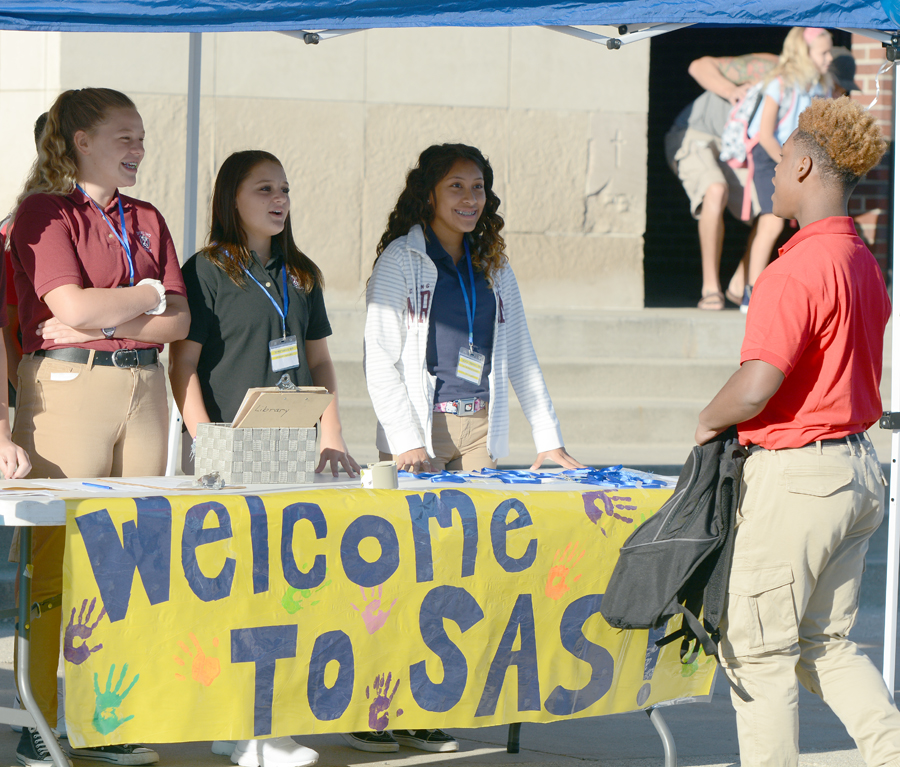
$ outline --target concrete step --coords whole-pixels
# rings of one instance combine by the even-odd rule
[[[680,464],[689,451],[698,413],[737,368],[745,318],[737,311],[711,313],[688,309],[656,309],[631,312],[607,312],[529,315],[529,324],[536,351],[571,454],[592,465],[621,463],[636,464]],[[330,312],[335,335],[330,342],[340,386],[345,437],[361,456],[371,454],[375,425],[362,368],[362,336],[365,318],[363,309],[355,308]],[[510,456],[503,462],[507,465],[530,465],[535,455],[530,429],[511,392]],[[885,340],[885,371],[881,393],[886,404],[890,401],[890,326]],[[883,460],[890,457],[890,437],[876,428],[869,432]]]
[[[655,360],[622,358],[605,360],[547,358],[542,361],[541,367],[548,390],[554,403],[570,398],[579,399],[638,398],[711,399],[737,369],[737,362],[730,360],[702,360],[668,359]],[[361,360],[334,359],[341,398],[364,399],[369,397]],[[888,403],[890,394],[890,379],[888,370],[881,388],[883,400]]]
[[[549,391],[554,402],[567,398],[582,398],[659,397],[661,392],[674,398],[697,398],[713,396],[738,366],[732,361],[722,360],[703,361],[675,359],[653,360],[633,359],[586,360],[579,358],[549,358],[542,361],[541,367]],[[334,362],[342,398],[368,398],[361,360],[337,359]]]
[[[706,312],[696,309],[645,309],[640,311],[618,312],[614,311],[574,312],[563,314],[529,313],[527,318],[532,339],[542,367],[554,359],[594,359],[643,358],[653,360],[673,359],[732,360],[737,364],[745,325],[745,316],[736,311]],[[348,359],[362,359],[365,313],[362,308],[328,310],[334,334],[328,339],[332,356]],[[889,325],[885,340],[885,363],[890,361],[891,329]]]
[[[584,463],[593,465],[622,463],[631,464],[681,464],[690,451],[699,412],[706,405],[707,399],[563,399],[553,401],[562,429],[563,437],[569,453]],[[343,399],[341,405],[345,441],[357,449],[351,453],[360,461],[359,455],[374,454],[375,417],[368,399]],[[515,398],[511,396],[510,419],[510,442],[511,454],[503,463],[519,465],[533,461],[534,449],[530,426]],[[875,427],[868,432],[882,461],[890,459],[890,434]]]
[[[545,354],[556,357],[599,358],[619,357],[722,359],[737,357],[744,328],[744,316],[737,312],[722,312],[711,318],[708,313],[697,310],[656,309],[632,312],[603,312],[560,314],[528,314],[527,320],[534,345],[542,362]],[[361,359],[365,314],[359,310],[329,310],[333,334],[328,340],[332,355]]]
[[[657,442],[680,443],[693,438],[698,413],[706,403],[702,400],[620,399],[561,399],[554,403],[566,441],[576,443],[648,443]],[[360,442],[374,434],[375,417],[368,399],[341,399],[341,413],[345,440]],[[517,404],[510,409],[510,441],[514,443],[531,442],[531,428]]]

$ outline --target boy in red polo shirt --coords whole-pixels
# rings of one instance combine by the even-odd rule
[[[695,439],[701,445],[733,423],[737,424],[741,443],[751,448],[744,471],[728,599],[722,624],[720,653],[728,674],[753,698],[747,703],[733,695],[743,765],[798,765],[798,681],[830,705],[854,739],[867,765],[900,765],[900,715],[877,669],[847,636],[855,620],[868,539],[881,523],[885,482],[877,456],[864,431],[879,418],[883,335],[891,310],[880,269],[847,216],[847,200],[858,182],[882,157],[886,146],[873,117],[854,101],[818,99],[800,115],[799,127],[785,144],[775,175],[774,214],[786,219],[796,218],[801,227],[757,281],[750,304],[740,368],[701,413]]]

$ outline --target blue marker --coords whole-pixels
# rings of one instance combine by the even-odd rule
[[[103,485],[89,482],[82,482],[82,485],[89,487],[107,490],[113,490],[114,488],[110,486]]]

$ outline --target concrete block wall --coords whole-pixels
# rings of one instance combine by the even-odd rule
[[[491,158],[507,227],[504,232],[526,301],[535,308],[640,308],[643,304],[643,235],[645,224],[648,42],[637,43],[617,51],[538,28],[494,29],[430,29],[373,30],[332,39],[313,47],[277,32],[203,35],[198,243],[207,227],[209,201],[216,170],[227,155],[238,149],[266,148],[283,160],[292,188],[294,235],[300,245],[324,270],[329,306],[358,307],[377,244],[408,169],[426,145],[446,141],[476,144]],[[0,184],[0,211],[10,206],[33,158],[30,126],[61,89],[101,85],[121,89],[133,97],[145,121],[147,155],[132,193],[155,204],[165,216],[182,251],[188,36],[151,34],[125,35],[0,32],[0,107],[5,115],[0,134],[11,151]]]

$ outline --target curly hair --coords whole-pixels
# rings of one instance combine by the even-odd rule
[[[880,128],[871,113],[858,103],[846,97],[835,99],[815,99],[800,116],[798,128],[793,141],[810,155],[824,178],[842,186],[844,190],[852,190],[861,178],[880,161],[887,147]]]
[[[407,234],[414,225],[418,224],[425,230],[435,217],[430,197],[440,181],[445,178],[457,160],[473,161],[483,174],[486,200],[483,211],[473,231],[467,235],[474,269],[481,271],[492,285],[494,274],[506,264],[505,243],[500,233],[504,225],[503,218],[497,213],[501,200],[492,190],[494,177],[492,168],[488,160],[477,148],[462,144],[442,144],[430,146],[421,153],[416,164],[407,174],[405,187],[388,219],[387,227],[376,248],[377,260],[391,242]]]
[[[224,271],[235,284],[242,286],[246,284],[246,272],[252,260],[237,208],[237,196],[240,186],[255,168],[263,162],[270,162],[282,167],[281,162],[271,153],[261,150],[247,150],[233,153],[222,164],[216,178],[213,195],[210,230],[205,247],[199,252]],[[294,242],[290,216],[288,212],[282,233],[272,236],[272,242],[280,245],[287,271],[308,294],[316,285],[323,286],[324,280],[319,267],[301,251]]]
[[[39,131],[36,123],[35,132],[38,155],[11,214],[11,220],[24,199],[35,192],[62,195],[72,193],[77,182],[78,168],[74,137],[77,132],[84,131],[89,133],[107,120],[109,112],[114,109],[137,109],[129,97],[118,91],[106,88],[86,88],[78,90],[68,90],[59,95],[46,115],[46,121]]]

